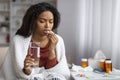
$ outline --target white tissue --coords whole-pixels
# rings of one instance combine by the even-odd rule
[[[88,65],[92,67],[93,69],[101,67],[99,65],[99,63],[101,59],[105,60],[106,58],[106,57],[102,51],[100,50],[98,50],[95,55],[94,58],[92,58],[88,59]]]
[[[94,58],[95,59],[100,59],[98,60],[102,59],[106,59],[106,56],[104,54],[101,50],[98,50],[95,55]]]
[[[120,76],[120,70],[113,68],[111,73],[109,74],[113,75],[117,75]]]
[[[99,60],[97,59],[91,58],[89,59],[88,60],[88,65],[92,67],[93,69],[98,68],[99,68]]]
[[[86,71],[93,71],[93,68],[90,66],[89,66],[85,68],[81,68],[83,67],[73,64],[72,63],[73,67],[72,65],[72,71],[78,72],[81,71],[79,72]]]
[[[93,68],[90,66],[87,67],[83,70],[88,71],[93,71]]]

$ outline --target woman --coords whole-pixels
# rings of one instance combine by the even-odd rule
[[[6,79],[4,80],[9,80],[24,79],[28,79],[33,75],[38,73],[39,71],[40,70],[35,70],[35,68],[31,67],[31,66],[34,61],[34,60],[29,53],[29,46],[30,42],[40,42],[40,61],[39,68],[43,67],[49,72],[54,72],[62,75],[68,80],[69,80],[70,74],[70,72],[68,68],[65,53],[65,51],[63,39],[52,31],[53,30],[58,27],[59,21],[60,21],[60,17],[59,13],[56,8],[55,8],[51,5],[47,3],[37,3],[39,4],[32,5],[27,11],[23,19],[23,22],[21,28],[17,30],[16,34],[13,39],[13,41],[10,46],[6,59],[3,66],[4,74]]]

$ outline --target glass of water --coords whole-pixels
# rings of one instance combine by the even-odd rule
[[[30,42],[30,52],[31,58],[33,58],[35,60],[32,66],[33,67],[39,67],[40,54],[40,42]]]

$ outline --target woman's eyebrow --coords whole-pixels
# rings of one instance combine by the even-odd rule
[[[38,19],[48,20],[48,19],[44,18],[40,18]],[[53,18],[49,19],[50,20],[53,20]]]

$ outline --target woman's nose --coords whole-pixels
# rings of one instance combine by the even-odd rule
[[[49,28],[50,27],[50,23],[48,22],[46,22],[46,26],[44,27]]]

